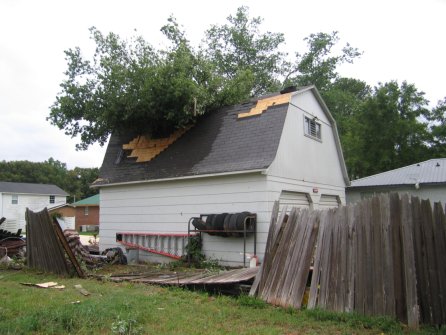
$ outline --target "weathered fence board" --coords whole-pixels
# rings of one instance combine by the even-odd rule
[[[378,197],[371,198],[371,235],[373,252],[372,250],[373,282],[373,315],[384,315],[384,307],[383,290],[384,286],[383,279],[383,264],[382,243],[383,241],[381,231],[382,233],[381,203]]]
[[[59,274],[69,274],[69,268],[65,258],[63,248],[54,231],[52,221],[46,209],[40,212],[35,213],[27,209],[26,213],[27,249],[27,263],[29,267],[39,269],[48,272],[53,272]]]
[[[282,306],[301,307],[312,259],[314,262],[307,308],[320,308],[338,311],[353,311],[368,315],[389,315],[407,323],[412,328],[417,328],[419,323],[446,324],[446,226],[445,212],[441,204],[435,204],[433,210],[430,202],[406,195],[390,194],[371,198],[354,205],[322,211],[292,210],[287,220],[283,213],[279,219],[272,218],[270,232],[268,239],[264,263],[254,283],[259,283],[254,291],[264,300]]]
[[[252,297],[258,292],[259,286],[261,290],[263,290],[264,282],[267,274],[270,269],[271,263],[272,254],[273,254],[272,248],[274,244],[273,238],[274,238],[276,229],[278,224],[277,220],[279,208],[279,203],[275,202],[273,206],[272,213],[269,230],[265,249],[265,253],[264,260],[259,270],[260,275],[257,275],[251,288],[249,293]]]
[[[321,274],[321,261],[322,255],[321,257],[322,252],[326,247],[324,243],[325,242],[324,237],[326,234],[325,230],[327,221],[325,218],[327,214],[327,211],[323,211],[320,217],[319,232],[317,238],[316,246],[317,246],[316,250],[314,254],[314,263],[310,288],[308,304],[308,308],[315,308],[318,296],[319,290],[319,286]]]
[[[416,280],[415,260],[412,233],[413,228],[412,221],[412,213],[408,195],[406,194],[402,196],[401,203],[401,232],[402,240],[404,277],[406,302],[407,316],[408,325],[412,328],[417,328],[419,324],[419,308],[417,299]]]
[[[441,203],[434,203],[434,209],[433,213],[434,221],[435,252],[437,256],[437,273],[439,280],[439,295],[441,310],[441,319],[446,320],[446,255],[446,250],[445,227],[446,223],[445,214],[442,207]]]
[[[437,262],[437,258],[435,254],[434,242],[433,221],[433,217],[431,205],[428,200],[422,200],[421,203],[423,227],[424,231],[424,236],[426,251],[426,258],[428,279],[430,291],[431,302],[432,318],[432,322],[437,325],[441,320],[441,305],[439,300],[435,296],[439,291],[439,279],[436,270],[438,266]]]
[[[394,266],[392,254],[393,247],[392,243],[390,218],[390,200],[388,196],[380,195],[381,207],[381,212],[383,252],[383,284],[384,314],[392,317],[396,317],[395,302],[395,298],[394,273]]]
[[[356,268],[356,260],[357,254],[355,251],[355,245],[357,237],[356,233],[355,224],[355,206],[351,206],[347,208],[348,234],[348,241],[346,245],[348,250],[347,261],[347,272],[348,280],[346,289],[347,299],[345,309],[344,307],[345,312],[352,312],[354,309],[355,288]]]

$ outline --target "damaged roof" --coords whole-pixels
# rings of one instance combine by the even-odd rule
[[[290,99],[292,93],[271,95],[241,104],[225,108],[202,116],[193,127],[183,133],[178,134],[173,140],[169,138],[153,140],[144,139],[138,134],[112,134],[107,149],[101,169],[99,178],[94,182],[93,186],[103,186],[111,184],[168,179],[183,177],[260,170],[268,168],[275,158],[281,136]],[[156,141],[152,148],[162,143],[169,143],[155,152],[149,146]],[[259,104],[263,104],[260,111]]]

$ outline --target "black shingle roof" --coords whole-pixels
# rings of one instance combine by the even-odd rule
[[[206,115],[197,121],[197,124],[164,151],[150,161],[137,163],[134,158],[127,158],[125,153],[120,160],[123,144],[129,143],[137,134],[112,135],[108,146],[100,172],[100,178],[93,185],[99,185],[170,178],[262,169],[266,168],[271,164],[275,157],[281,136],[288,107],[288,103],[269,107],[262,115],[237,119],[238,113],[247,112],[255,105],[256,101],[226,108]]]
[[[39,184],[29,183],[7,182],[0,182],[0,192],[5,193],[33,194],[46,195],[55,195],[68,196],[68,193],[67,193],[57,186],[52,184]]]

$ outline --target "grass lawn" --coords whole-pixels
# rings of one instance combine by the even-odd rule
[[[387,318],[371,318],[353,315],[326,312],[318,310],[296,310],[279,308],[268,305],[259,300],[244,296],[237,298],[225,296],[214,296],[201,292],[194,292],[179,288],[170,288],[124,282],[116,283],[107,280],[68,278],[26,270],[18,271],[0,269],[0,334],[207,334],[337,334],[413,334],[400,324]],[[65,286],[65,289],[45,289],[21,285],[22,282],[39,283],[53,281]],[[92,294],[84,296],[73,287],[78,283]],[[442,333],[429,328],[425,328],[415,334]]]

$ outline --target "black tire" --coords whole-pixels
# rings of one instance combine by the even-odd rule
[[[222,232],[220,233],[221,232],[216,233],[220,236],[225,237],[228,235],[224,232],[224,222],[226,218],[229,215],[226,213],[221,213],[223,214],[219,214],[215,215],[213,222],[213,224],[214,230],[218,230]]]
[[[215,214],[211,214],[207,216],[205,227],[206,230],[214,230],[213,222],[216,215]],[[209,235],[215,235],[215,233],[213,232],[208,232]]]
[[[224,225],[224,221],[226,217],[229,214],[225,213],[221,213],[223,214],[219,214],[215,215],[213,222],[214,231],[215,230],[224,230],[223,225]]]
[[[203,221],[199,218],[194,218],[192,221],[192,225],[198,230],[204,230],[206,229],[205,222]]]
[[[237,230],[243,230],[244,228],[244,222],[246,218],[250,215],[250,212],[241,212],[243,213],[238,213],[237,218],[237,222],[236,224]]]
[[[238,236],[238,233],[233,231],[237,230],[237,218],[238,214],[232,214],[232,215],[229,222],[229,229],[231,232],[229,233],[231,237],[232,236]]]
[[[230,229],[230,225],[229,227],[231,216],[232,218],[233,214],[228,214],[225,218],[223,225],[223,229],[226,231],[229,231]]]

